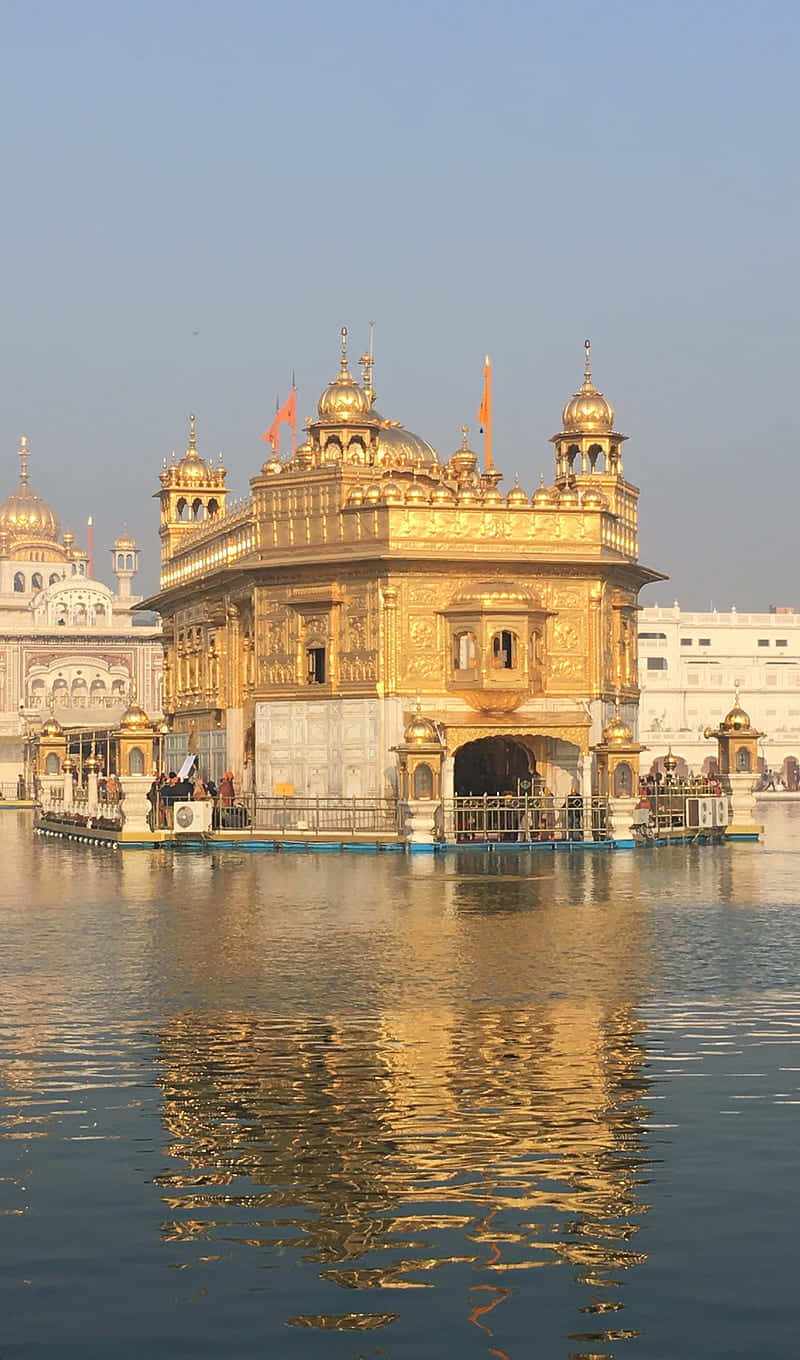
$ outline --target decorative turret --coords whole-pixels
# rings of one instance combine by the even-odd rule
[[[121,599],[131,599],[131,582],[138,568],[139,551],[133,538],[125,533],[116,539],[111,550],[113,570],[118,580],[118,594]]]
[[[601,472],[614,477],[623,476],[621,446],[626,437],[613,429],[615,415],[613,406],[595,386],[592,380],[590,340],[586,340],[584,378],[582,385],[566,404],[562,414],[562,431],[551,438],[556,447],[556,485],[564,485],[577,476],[586,476]]]
[[[165,459],[160,478],[162,490],[157,494],[161,504],[160,534],[162,542],[162,562],[168,561],[200,523],[224,514],[228,490],[225,484],[227,471],[220,461],[216,467],[200,456],[197,449],[195,425],[195,416],[191,414],[187,452],[181,460],[168,465]]]

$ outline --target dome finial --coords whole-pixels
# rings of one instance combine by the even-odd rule
[[[369,347],[365,354],[361,356],[359,363],[362,368],[362,385],[368,396],[371,404],[374,404],[376,394],[373,387],[374,349],[374,321],[369,321]]]
[[[196,454],[197,450],[196,443],[196,437],[195,426],[196,418],[194,414],[190,414],[189,435],[189,439],[188,452]]]
[[[466,425],[462,425],[462,443],[461,447],[463,451],[468,449],[468,439],[469,427]]]
[[[591,343],[590,339],[586,339],[584,343],[585,354],[584,381],[590,384],[592,380],[591,359]]]
[[[340,367],[341,375],[349,375],[347,351],[347,339],[348,331],[346,326],[342,326],[340,334],[341,336],[341,354]]]
[[[19,456],[21,461],[20,470],[20,482],[27,483],[29,479],[28,463],[29,453],[27,436],[21,436],[20,441]]]

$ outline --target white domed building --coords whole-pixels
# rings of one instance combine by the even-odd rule
[[[20,444],[20,479],[16,490],[0,503],[0,791],[16,790],[18,775],[26,774],[26,746],[52,715],[68,735],[89,734],[84,740],[95,740],[102,759],[104,735],[118,725],[133,695],[156,719],[161,715],[162,653],[159,624],[140,626],[135,614],[139,598],[130,592],[138,564],[138,550],[133,539],[123,534],[112,547],[112,567],[118,583],[116,592],[91,576],[89,555],[61,525],[55,510],[30,486],[27,439]]]

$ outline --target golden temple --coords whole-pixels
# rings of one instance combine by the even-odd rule
[[[351,374],[343,329],[339,373],[323,391],[303,441],[290,459],[271,457],[251,479],[248,499],[229,506],[226,470],[199,455],[193,417],[186,456],[163,469],[160,486],[162,561],[160,592],[145,603],[163,616],[165,653],[164,704],[171,726],[166,748],[171,764],[191,750],[211,776],[231,767],[243,791],[319,796],[396,796],[413,747],[439,746],[435,793],[483,794],[538,786],[559,795],[597,790],[608,767],[591,750],[636,747],[638,701],[636,619],[640,587],[662,577],[638,563],[638,488],[626,479],[613,407],[593,383],[588,342],[583,383],[563,408],[552,483],[529,494],[517,483],[503,496],[497,469],[482,470],[466,436],[450,458],[376,409],[372,354],[363,357],[361,382]],[[406,731],[416,707],[425,721],[424,738]]]

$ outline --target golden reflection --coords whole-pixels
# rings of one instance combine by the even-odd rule
[[[260,1020],[243,1014],[176,1016],[159,1031],[166,1152],[175,1164],[157,1178],[171,1215],[162,1227],[163,1240],[179,1246],[194,1242],[249,1245],[269,1259],[295,1252],[299,1262],[317,1264],[320,1284],[370,1292],[364,1312],[312,1312],[288,1319],[290,1325],[341,1329],[383,1327],[398,1315],[375,1310],[375,1292],[432,1288],[442,1267],[463,1273],[464,1317],[505,1357],[503,1312],[529,1272],[566,1264],[588,1296],[578,1300],[578,1311],[601,1317],[625,1307],[617,1292],[624,1272],[646,1259],[632,1246],[647,1208],[638,1192],[646,1160],[639,1131],[647,1092],[639,1023],[632,1003],[590,998],[505,1006],[448,1005],[424,1014],[403,1010],[375,1019]],[[617,1328],[590,1333],[597,1340],[634,1334]],[[564,1335],[588,1340],[575,1326]]]

